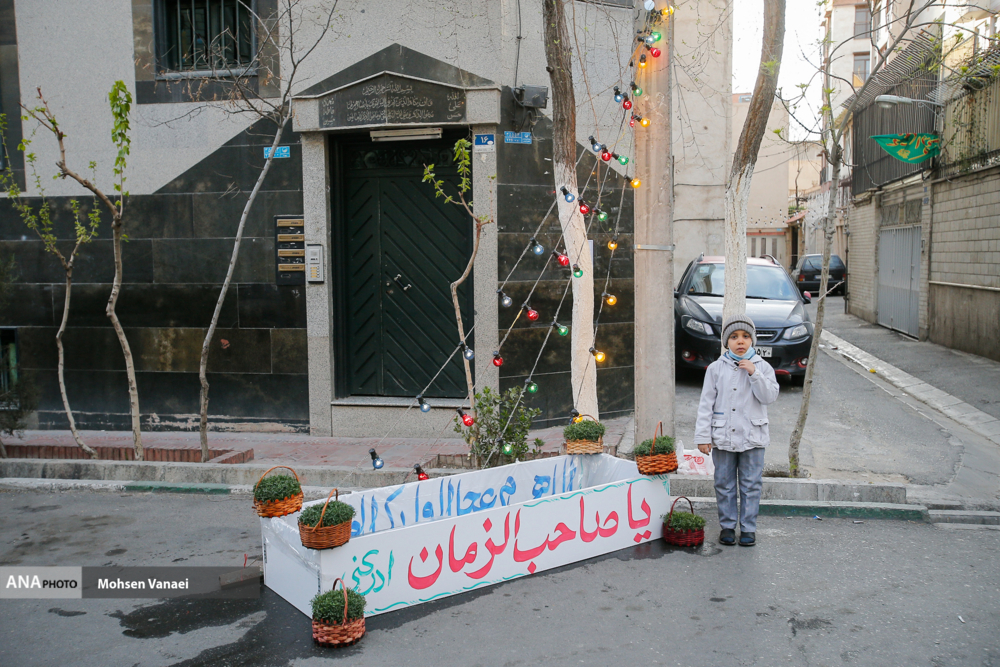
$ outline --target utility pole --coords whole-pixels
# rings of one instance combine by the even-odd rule
[[[646,90],[639,113],[652,121],[648,128],[636,127],[636,176],[641,179],[641,186],[635,191],[634,253],[635,319],[634,331],[635,351],[635,438],[637,443],[652,436],[659,420],[664,423],[664,434],[672,436],[674,432],[675,359],[674,342],[674,281],[672,116],[671,72],[673,49],[673,15],[652,29],[665,34],[666,41],[660,58],[651,58],[645,50],[647,65],[643,71],[638,67],[640,55],[635,57],[637,83]],[[636,25],[638,31],[646,28],[645,13],[640,13],[643,20]]]

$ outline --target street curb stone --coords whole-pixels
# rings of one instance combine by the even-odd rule
[[[949,394],[927,383],[872,355],[824,329],[822,339],[826,344],[836,348],[832,350],[849,360],[871,371],[894,386],[922,402],[963,424],[968,429],[988,439],[996,444],[1000,444],[1000,420]]]
[[[192,483],[188,484],[144,482],[118,482],[99,480],[73,480],[17,478],[2,478],[0,482],[0,490],[18,491],[65,492],[78,491],[120,493],[172,493],[222,495],[252,495],[253,485],[233,485]],[[332,489],[328,487],[302,486],[305,501],[325,499]],[[359,489],[338,487],[340,496],[349,494]]]
[[[835,480],[780,478],[772,478],[764,477],[761,500],[819,501],[907,504],[906,485],[893,483],[870,483]],[[713,477],[701,475],[675,475],[669,475],[671,494],[692,497],[715,497]]]
[[[903,520],[929,522],[928,508],[918,505],[887,503],[871,503],[818,501],[761,500],[759,515],[764,516],[810,517],[831,518]],[[696,510],[715,510],[717,505],[714,497],[690,498]]]

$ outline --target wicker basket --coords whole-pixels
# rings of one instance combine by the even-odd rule
[[[298,526],[302,545],[306,547],[319,550],[341,546],[349,541],[351,534],[351,520],[329,526],[322,526],[323,518],[330,502],[332,496],[335,501],[339,500],[339,492],[335,487],[329,494],[316,526],[310,526],[299,522]]]
[[[680,531],[672,529],[670,524],[676,503],[682,499],[687,500],[693,514],[693,505],[688,497],[680,496],[673,503],[667,519],[663,525],[663,536],[665,541],[669,544],[684,547],[698,546],[704,543],[704,529]]]
[[[659,454],[655,453],[657,434],[662,435],[662,421],[659,421],[657,428],[654,432],[653,441],[650,448],[650,455],[646,456],[636,456],[635,459],[639,472],[644,475],[657,475],[674,472],[678,469],[678,462],[675,452]]]
[[[586,440],[566,440],[566,455],[591,454],[599,454],[603,453],[603,436],[599,436],[598,441]],[[596,422],[599,421],[590,415],[580,415],[581,418],[586,417]]]
[[[281,517],[298,511],[302,508],[303,500],[303,495],[301,491],[299,493],[280,500],[268,501],[261,501],[253,500],[253,506],[257,514],[262,517]],[[259,484],[268,473],[278,468],[286,468],[291,471],[301,486],[301,482],[293,469],[287,466],[278,465],[271,468],[262,474],[254,488],[254,493]]]
[[[312,626],[313,638],[317,643],[325,646],[342,647],[353,645],[366,633],[364,617],[353,621],[347,622],[347,613],[348,601],[346,589],[341,578],[337,578],[334,583],[334,591],[338,581],[344,594],[344,603],[343,622],[338,625],[312,619]]]

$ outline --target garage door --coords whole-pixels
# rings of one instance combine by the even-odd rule
[[[879,253],[878,318],[879,324],[915,337],[918,336],[919,316],[919,293],[921,246],[921,226],[908,226],[881,230],[879,238]]]

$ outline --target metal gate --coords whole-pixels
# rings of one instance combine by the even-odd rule
[[[921,245],[921,226],[907,226],[880,230],[879,242],[878,324],[914,336],[918,336],[919,320],[919,296]]]

